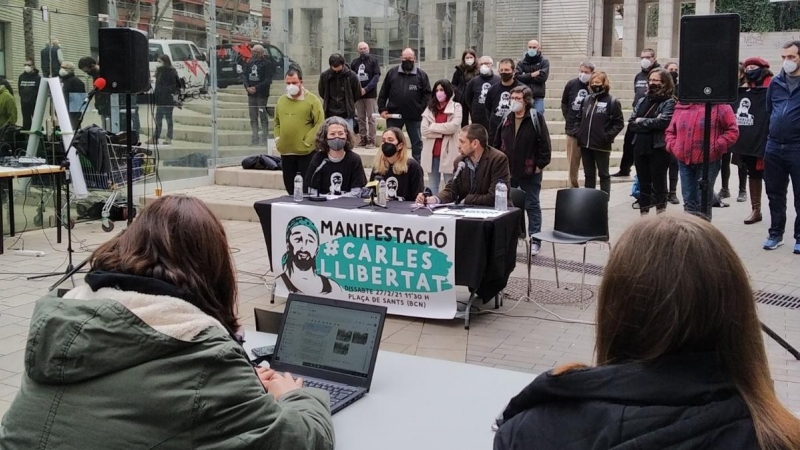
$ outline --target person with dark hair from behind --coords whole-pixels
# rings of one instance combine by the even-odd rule
[[[304,184],[308,187],[308,192],[313,195],[323,195],[328,194],[346,197],[359,197],[367,183],[364,169],[360,156],[354,151],[355,143],[355,134],[347,121],[341,117],[335,116],[325,120],[317,133],[316,144],[316,151],[309,164]]]
[[[356,101],[361,97],[361,85],[357,75],[347,65],[344,58],[341,54],[335,53],[329,56],[329,69],[324,71],[320,76],[318,87],[324,110],[325,118],[340,117],[346,120],[352,131],[354,128],[354,121],[356,114]]]
[[[180,94],[181,82],[176,69],[172,65],[170,57],[164,54],[157,56],[155,78],[155,84],[153,92],[153,97],[156,109],[155,116],[155,130],[149,141],[150,144],[158,144],[162,127],[162,121],[166,119],[167,125],[167,139],[164,140],[163,145],[171,145],[173,137],[173,110],[176,104],[175,98]]]
[[[528,233],[530,237],[531,255],[539,255],[541,242],[532,236],[541,231],[542,219],[540,196],[544,169],[548,166],[551,160],[551,140],[545,119],[534,107],[534,100],[531,90],[526,86],[518,86],[510,91],[511,110],[502,121],[495,137],[494,146],[502,151],[507,156],[511,175],[511,186],[518,187],[525,192],[524,208],[528,218]]]
[[[417,204],[433,203],[457,203],[466,205],[489,206],[495,206],[495,189],[498,182],[502,182],[508,187],[510,182],[510,175],[508,159],[503,152],[495,148],[488,146],[488,134],[483,126],[478,124],[471,124],[461,129],[459,137],[459,145],[461,157],[455,161],[458,168],[463,161],[464,165],[460,174],[448,183],[437,195],[426,198],[421,192],[416,199]]]
[[[235,269],[224,228],[200,199],[181,196],[164,196],[151,203],[127,229],[96,249],[89,258],[91,268],[83,285],[69,291],[63,298],[45,297],[37,302],[32,317],[21,387],[0,426],[0,441],[6,450],[30,449],[45,445],[49,448],[218,448],[233,449],[274,448],[328,450],[335,445],[327,393],[302,387],[302,379],[252,366],[241,344]]]
[[[673,97],[674,87],[672,79],[666,70],[659,68],[649,72],[647,94],[638,101],[628,122],[628,130],[634,133],[633,144],[637,173],[639,179],[641,194],[639,202],[641,215],[647,215],[651,207],[655,206],[659,214],[666,211],[668,195],[667,178],[671,155],[666,149],[665,132],[671,121],[675,106],[675,101]]]
[[[668,215],[635,222],[615,243],[598,292],[597,323],[595,346],[596,365],[569,364],[540,375],[513,398],[498,419],[499,428],[494,441],[494,450],[551,450],[576,449],[795,450],[800,448],[800,421],[780,403],[776,396],[753,293],[745,267],[725,235],[708,222],[691,215]]]
[[[424,173],[419,163],[411,157],[409,148],[401,129],[395,127],[391,127],[382,134],[382,145],[376,154],[372,166],[370,181],[374,181],[378,175],[386,181],[389,200],[409,201],[415,198],[424,188]]]
[[[462,106],[463,115],[461,121],[461,126],[467,126],[470,122],[470,106],[466,100],[466,89],[469,82],[480,73],[477,58],[477,53],[470,48],[465,50],[462,54],[461,63],[455,69],[451,82],[455,92],[454,100]]]

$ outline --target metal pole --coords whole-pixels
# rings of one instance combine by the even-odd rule
[[[703,144],[703,154],[702,177],[700,181],[700,189],[702,194],[701,201],[701,210],[705,219],[710,221],[711,216],[710,211],[711,205],[709,197],[710,190],[712,188],[709,184],[710,145],[711,133],[712,103],[705,103],[705,110]]]
[[[218,146],[217,106],[217,87],[218,79],[217,68],[216,45],[216,7],[210,0],[205,4],[208,12],[207,52],[209,61],[210,81],[209,91],[211,99],[211,129],[212,135],[211,158],[214,162],[214,168],[219,157]]]
[[[109,127],[111,132],[115,133],[119,132],[121,128],[120,119],[119,94],[111,94],[110,99],[111,111],[110,124],[102,124],[103,128]],[[117,28],[118,13],[117,10],[116,0],[107,0],[108,10],[108,28]],[[101,60],[98,64],[102,64]]]
[[[126,103],[126,133],[127,161],[127,224],[130,225],[132,223],[134,211],[133,190],[133,159],[132,136],[131,97],[130,93],[125,93]]]

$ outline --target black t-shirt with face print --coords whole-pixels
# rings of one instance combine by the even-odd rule
[[[338,195],[347,194],[355,188],[363,188],[366,184],[366,178],[362,162],[360,156],[354,152],[350,151],[346,151],[343,159],[339,162],[329,161],[315,176],[314,174],[317,169],[327,157],[327,152],[318,151],[313,156],[308,169],[307,178],[310,189],[318,189],[321,195],[329,194]]]
[[[424,188],[423,171],[418,162],[412,158],[408,159],[408,169],[405,173],[399,174],[395,174],[391,165],[389,166],[388,170],[384,175],[373,171],[370,177],[370,181],[374,181],[377,176],[381,176],[386,180],[389,199],[398,200],[413,201],[418,194],[422,192]]]

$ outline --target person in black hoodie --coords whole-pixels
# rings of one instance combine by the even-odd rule
[[[511,172],[511,185],[522,189],[525,193],[525,208],[528,218],[528,234],[531,236],[541,231],[542,217],[539,196],[541,189],[544,168],[551,162],[551,142],[549,132],[544,117],[535,110],[531,90],[525,86],[517,86],[510,91],[510,111],[503,119],[495,136],[493,146],[506,154]],[[531,238],[531,255],[539,255],[541,244],[539,240]]]
[[[494,73],[493,66],[493,61],[491,57],[485,55],[479,58],[479,75],[472,78],[466,85],[464,96],[465,111],[469,110],[470,115],[472,122],[483,126],[488,130],[490,126],[485,106],[487,94],[492,86],[500,82],[500,77]]]
[[[153,92],[153,97],[156,109],[155,116],[155,130],[149,141],[150,144],[157,144],[160,137],[162,126],[162,120],[166,120],[167,124],[167,138],[162,145],[171,145],[173,137],[173,110],[176,104],[175,100],[176,96],[180,94],[181,82],[176,69],[172,66],[170,56],[162,54],[157,57],[155,79],[155,86]]]
[[[335,116],[346,120],[350,126],[351,130],[354,129],[354,120],[356,113],[355,103],[361,95],[361,85],[357,75],[346,65],[344,57],[340,54],[334,53],[329,58],[329,64],[330,68],[321,74],[318,88],[326,119]]]
[[[465,100],[465,94],[468,84],[479,72],[477,61],[477,53],[472,49],[467,49],[462,54],[462,63],[455,67],[455,71],[453,75],[451,83],[455,90],[455,101],[461,104],[463,113],[461,123],[462,127],[470,123],[469,105]]]
[[[243,72],[242,77],[243,84],[248,96],[248,108],[252,135],[251,146],[268,143],[268,121],[267,102],[275,69],[275,64],[271,58],[267,57],[263,45],[257,44],[252,47],[252,55]],[[259,140],[259,123],[264,136]]]
[[[35,106],[41,81],[41,77],[32,60],[26,60],[23,73],[20,74],[18,81],[18,86],[23,122],[23,130],[30,130],[32,125],[32,120],[35,109]]]
[[[361,86],[360,93],[360,98],[355,102],[356,115],[359,127],[360,140],[359,147],[364,147],[371,149],[375,147],[376,127],[376,121],[374,114],[378,114],[377,103],[377,87],[381,73],[380,65],[376,57],[369,54],[370,49],[367,43],[363,42],[358,44],[359,57],[353,60],[350,67],[355,71]]]
[[[641,194],[639,202],[641,215],[648,215],[651,206],[655,206],[659,214],[666,211],[668,194],[667,177],[671,156],[666,147],[665,132],[671,121],[675,106],[675,101],[673,97],[674,89],[672,78],[666,70],[658,68],[649,73],[647,94],[638,101],[628,123],[628,129],[634,133],[633,148]]]
[[[567,82],[562,95],[561,106],[561,111],[565,121],[565,132],[567,136],[566,141],[567,144],[566,149],[568,164],[568,175],[571,188],[578,188],[578,173],[581,163],[581,150],[576,139],[577,127],[580,121],[581,109],[584,99],[588,96],[590,92],[588,84],[590,79],[596,68],[594,63],[586,61],[581,63],[578,76]]]
[[[542,116],[544,113],[544,98],[546,95],[546,82],[549,76],[550,66],[549,60],[542,55],[540,45],[537,40],[532,40],[528,42],[527,51],[523,59],[517,63],[515,76],[516,80],[530,88],[532,92],[534,101],[534,107]]]
[[[723,233],[701,218],[689,215],[637,220],[614,245],[598,293],[596,341],[595,345],[596,367],[575,364],[559,367],[541,375],[514,397],[498,419],[493,450],[575,450],[592,449],[747,450],[758,449],[791,450],[800,448],[800,420],[782,405],[776,396],[749,277],[739,256]]]
[[[634,82],[634,100],[632,105],[634,106],[646,95],[648,82],[648,76],[651,71],[661,67],[657,60],[655,51],[650,48],[644,48],[641,53],[641,71],[635,75]],[[610,176],[615,177],[626,177],[630,176],[630,170],[634,163],[633,139],[634,135],[629,127],[625,134],[623,148],[623,153],[618,172]]]
[[[64,61],[61,65],[61,69],[58,71],[65,100],[69,106],[70,100],[70,94],[75,93],[82,94],[86,94],[86,88],[84,83],[74,75],[74,65],[70,62]],[[69,112],[69,117],[72,128],[74,132],[80,124],[78,122],[82,113],[76,111],[74,112]]]
[[[582,108],[578,117],[578,123],[576,136],[581,152],[585,177],[585,188],[594,189],[596,185],[596,180],[598,173],[600,180],[600,188],[610,196],[611,182],[609,170],[611,145],[616,137],[624,128],[625,123],[620,102],[610,94],[610,80],[606,72],[597,72],[592,75],[589,84],[592,93],[582,103]]]
[[[489,138],[489,142],[495,142],[495,137],[498,128],[503,120],[508,114],[510,110],[510,93],[515,87],[526,86],[514,78],[514,60],[507,58],[500,61],[498,66],[500,82],[492,85],[486,95],[485,109],[486,115],[486,119],[489,123],[487,130]]]
[[[386,120],[387,126],[400,128],[405,127],[412,144],[412,156],[420,162],[422,151],[422,138],[421,133],[422,113],[428,104],[431,94],[431,86],[427,74],[415,64],[415,54],[413,49],[407,48],[402,51],[401,58],[401,65],[389,70],[381,88],[378,100],[378,104],[381,115]],[[400,117],[390,117],[390,115],[399,115]]]

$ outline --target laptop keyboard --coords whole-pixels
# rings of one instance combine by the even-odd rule
[[[331,404],[332,406],[356,392],[356,388],[346,386],[330,384],[323,381],[313,380],[304,380],[304,387],[318,388],[326,391],[329,393]]]

